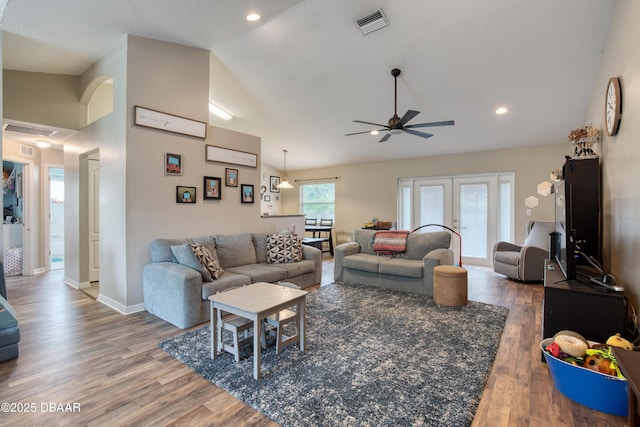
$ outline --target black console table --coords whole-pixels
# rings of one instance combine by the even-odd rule
[[[542,339],[552,337],[561,330],[571,330],[583,335],[586,339],[603,343],[612,335],[624,332],[625,308],[623,293],[610,291],[603,287],[589,284],[589,279],[580,277],[576,280],[566,280],[555,262],[547,260],[545,264],[544,285],[544,295],[542,325]]]

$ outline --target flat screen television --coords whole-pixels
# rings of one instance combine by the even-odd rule
[[[570,184],[565,181],[561,181],[554,186],[555,200],[555,236],[556,240],[555,249],[555,258],[566,279],[576,279],[575,232],[572,226],[572,207],[571,188]]]

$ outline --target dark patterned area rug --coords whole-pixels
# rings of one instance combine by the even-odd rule
[[[508,312],[507,308],[472,302],[464,307],[440,307],[429,297],[357,285],[332,284],[311,292],[307,298],[307,350],[302,354],[296,345],[290,345],[278,356],[272,346],[263,352],[262,367],[264,378],[253,380],[253,359],[250,354],[236,365],[233,355],[225,353],[214,361],[210,359],[210,342],[208,326],[178,336],[160,343],[162,349],[204,377],[283,426],[396,426],[400,425],[463,426],[471,424],[494,359]]]

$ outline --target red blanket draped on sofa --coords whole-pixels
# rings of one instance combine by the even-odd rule
[[[377,231],[374,239],[373,250],[376,254],[385,255],[397,255],[406,252],[406,243],[407,237],[410,231],[404,230],[381,230]]]

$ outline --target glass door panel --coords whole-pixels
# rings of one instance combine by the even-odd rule
[[[496,222],[489,219],[497,217],[495,199],[496,201],[497,179],[491,176],[481,177],[454,178],[454,213],[453,217],[454,227],[462,237],[462,251],[463,263],[467,262],[478,265],[490,265],[490,248],[493,244],[493,239],[489,236],[495,236]]]

